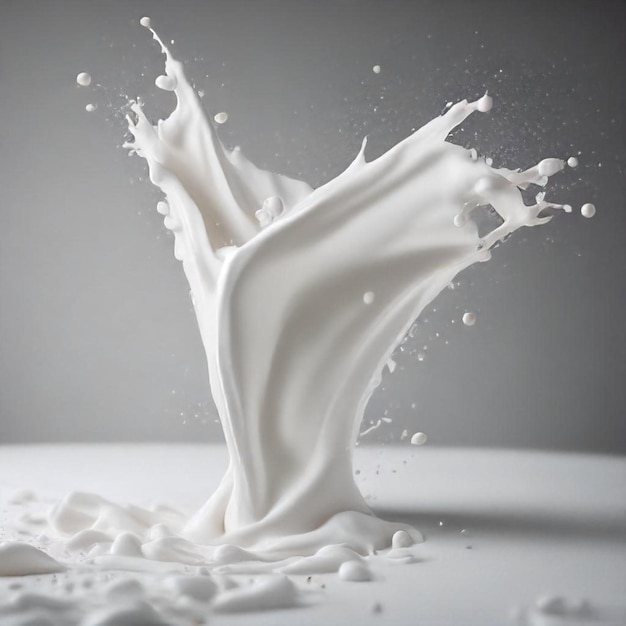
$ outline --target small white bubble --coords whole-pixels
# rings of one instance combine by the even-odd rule
[[[570,168],[574,168],[578,166],[578,162],[579,163],[577,158],[572,156],[567,159],[567,164]]]
[[[417,358],[420,362],[424,361],[425,357],[424,353],[420,352],[417,354]]]
[[[150,28],[151,26],[151,19],[148,17],[142,17],[140,20],[140,25],[146,28]]]
[[[90,103],[85,106],[85,110],[88,112],[92,112],[96,110],[98,105]]]
[[[376,74],[380,74],[381,72],[381,66],[379,65],[374,65],[372,69],[372,71]]]
[[[581,214],[586,218],[592,218],[596,213],[596,208],[593,204],[589,203],[585,203],[581,208]]]
[[[475,324],[476,320],[476,314],[472,312],[465,312],[462,318],[462,322],[467,326],[472,326]]]
[[[214,121],[218,124],[224,124],[228,119],[228,114],[225,112],[218,112],[214,117]]]
[[[159,201],[157,204],[156,209],[158,213],[165,216],[169,214],[170,210],[169,204],[167,202],[163,201]]]
[[[92,78],[89,73],[85,72],[82,72],[77,75],[76,80],[77,84],[80,86],[86,87],[90,85],[92,80]]]
[[[427,442],[427,438],[428,439],[426,434],[422,432],[418,432],[413,434],[410,441],[412,445],[416,445],[419,446],[423,445]]]
[[[370,291],[368,291],[363,294],[363,302],[368,305],[372,304],[374,302],[375,296],[374,292]]]

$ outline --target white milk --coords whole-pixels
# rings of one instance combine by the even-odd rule
[[[547,159],[524,171],[491,168],[473,152],[446,142],[448,133],[475,111],[489,112],[493,101],[487,94],[475,102],[461,101],[377,159],[367,163],[363,148],[345,172],[314,191],[306,183],[257,169],[239,150],[229,151],[220,143],[180,65],[152,30],[166,57],[165,72],[156,85],[176,93],[177,105],[169,117],[152,126],[136,102],[127,121],[135,140],[127,145],[148,162],[151,181],[164,192],[169,210],[164,223],[175,234],[175,252],[187,276],[207,357],[211,389],[221,420],[232,462],[217,492],[183,529],[183,536],[203,544],[230,543],[279,556],[311,554],[326,544],[344,543],[362,554],[391,545],[392,534],[403,528],[417,541],[419,532],[373,518],[353,480],[352,451],[366,404],[380,380],[382,368],[419,314],[465,267],[489,258],[489,248],[517,228],[545,223],[551,218],[538,216],[547,207],[562,208],[537,196],[536,205],[525,206],[519,189],[532,184],[542,186],[565,165],[561,159]],[[505,222],[481,240],[470,215],[475,208],[492,205]]]
[[[175,237],[175,251],[188,280],[208,364],[210,387],[221,418],[231,462],[218,490],[192,518],[166,507],[150,509],[116,504],[92,493],[71,493],[50,511],[46,530],[57,538],[28,534],[30,543],[45,545],[51,555],[23,542],[6,542],[0,549],[0,576],[62,574],[70,564],[76,575],[86,566],[85,586],[98,593],[59,598],[24,587],[0,613],[12,624],[45,611],[54,615],[54,623],[73,625],[87,612],[85,624],[184,623],[204,617],[209,604],[216,613],[297,606],[300,595],[289,576],[337,573],[345,582],[360,583],[377,578],[371,567],[384,558],[398,564],[414,562],[413,545],[422,539],[418,531],[404,524],[382,521],[372,514],[353,480],[352,453],[364,410],[385,366],[396,367],[390,356],[423,309],[468,265],[489,259],[491,247],[518,228],[548,222],[540,213],[549,206],[571,212],[571,206],[548,203],[540,192],[534,205],[526,206],[519,191],[533,184],[542,187],[565,165],[561,159],[546,159],[526,170],[494,169],[474,151],[445,142],[448,134],[474,112],[489,112],[493,100],[486,94],[475,102],[459,102],[377,159],[367,163],[363,148],[344,172],[315,191],[304,182],[257,169],[239,150],[227,151],[219,141],[181,67],[153,31],[166,57],[165,73],[154,80],[157,86],[176,95],[177,107],[154,127],[136,102],[127,120],[134,140],[126,146],[147,161],[151,180],[166,196],[156,207]],[[492,205],[504,222],[481,239],[472,218],[473,210]],[[122,579],[103,589],[91,577],[101,569],[132,572],[143,580]],[[224,575],[265,575],[241,586]],[[213,112],[216,124],[227,122],[227,112]],[[92,77],[81,72],[77,84],[88,87]],[[411,444],[426,443],[425,433],[414,433]],[[476,314],[466,311],[462,322],[472,326]],[[371,432],[390,419],[384,417],[361,434]],[[596,209],[585,204],[581,213],[590,218]],[[144,16],[141,25],[151,30],[150,19]]]

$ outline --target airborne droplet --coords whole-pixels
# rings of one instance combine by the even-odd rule
[[[475,324],[476,320],[476,314],[472,312],[465,312],[462,318],[462,322],[467,326],[472,326]]]
[[[86,72],[82,72],[77,75],[76,80],[76,81],[79,86],[86,87],[90,85],[92,80],[92,78],[90,74]]]
[[[586,218],[592,218],[595,214],[596,213],[596,209],[594,205],[590,203],[585,203],[581,208],[581,214]]]

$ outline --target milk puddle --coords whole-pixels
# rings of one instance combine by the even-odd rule
[[[90,493],[72,493],[51,509],[45,529],[53,539],[39,547],[60,557],[58,562],[26,544],[7,543],[0,547],[4,576],[39,574],[79,567],[100,591],[78,600],[21,591],[3,612],[6,619],[21,620],[26,614],[53,614],[52,623],[77,623],[87,611],[87,624],[176,623],[203,618],[209,610],[226,612],[298,605],[302,599],[291,576],[337,572],[343,580],[370,581],[377,559],[414,562],[422,537],[416,528],[374,517],[353,480],[352,453],[366,405],[381,378],[382,369],[421,312],[465,267],[490,259],[490,249],[516,229],[547,223],[546,209],[572,211],[570,206],[547,201],[543,189],[567,161],[549,157],[524,170],[491,167],[477,152],[446,142],[447,135],[473,113],[487,114],[493,104],[490,95],[457,103],[374,161],[365,159],[366,143],[343,173],[315,190],[304,182],[258,169],[237,149],[230,151],[223,146],[178,63],[143,17],[165,57],[165,72],[155,80],[157,87],[176,94],[177,106],[168,117],[152,125],[139,102],[129,104],[128,127],[134,139],[126,146],[147,162],[151,180],[164,194],[157,207],[174,236],[176,254],[188,280],[208,364],[210,385],[226,438],[231,461],[219,488],[202,509],[190,518],[175,510],[122,506]],[[480,236],[472,215],[491,206],[503,220],[497,228]],[[98,585],[98,572],[122,570],[149,578],[147,584],[134,577]],[[520,190],[537,188],[535,203],[526,206]],[[232,575],[260,575],[241,586]],[[92,77],[82,72],[76,80],[87,89]],[[217,124],[227,120],[226,112],[213,112]]]

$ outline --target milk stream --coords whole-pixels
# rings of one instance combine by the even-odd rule
[[[185,537],[204,544],[230,543],[279,555],[313,553],[323,545],[345,543],[362,555],[390,545],[393,534],[402,529],[419,542],[419,532],[374,518],[353,480],[352,451],[366,404],[380,380],[382,369],[421,311],[463,270],[475,262],[489,260],[491,247],[518,228],[546,223],[545,209],[565,207],[546,201],[541,191],[532,206],[525,205],[520,190],[532,185],[543,187],[566,163],[553,157],[523,171],[492,168],[475,153],[445,141],[449,133],[475,111],[486,113],[493,103],[487,94],[474,102],[460,101],[378,158],[369,162],[365,158],[366,141],[346,171],[315,190],[301,181],[258,169],[237,149],[229,151],[220,142],[181,66],[147,23],[165,58],[165,73],[155,80],[158,87],[176,93],[177,104],[171,115],[152,126],[139,103],[132,103],[128,124],[134,140],[126,145],[147,161],[151,180],[167,198],[158,208],[175,237],[175,252],[188,280],[208,364],[211,391],[219,412],[231,461],[219,489],[181,531]],[[492,206],[504,221],[481,239],[471,213],[484,206]]]

